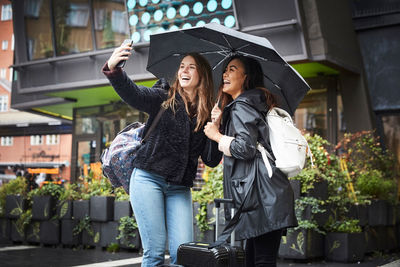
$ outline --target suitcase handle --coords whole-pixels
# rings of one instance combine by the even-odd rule
[[[215,226],[215,242],[218,238],[219,226],[219,210],[221,206],[221,203],[229,204],[230,203],[234,203],[233,200],[234,199],[221,199],[218,198],[214,199],[216,211]],[[234,246],[235,238],[235,233],[236,232],[232,231],[231,236],[231,243],[230,241],[231,246]],[[233,207],[232,206],[231,213],[231,218],[235,217],[234,216],[235,211]]]
[[[233,203],[233,199],[221,199],[218,198],[214,199],[214,200],[216,208],[220,208],[220,204],[223,203]]]

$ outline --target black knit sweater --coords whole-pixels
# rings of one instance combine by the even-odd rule
[[[202,128],[195,132],[196,118],[191,119],[188,115],[185,108],[184,103],[180,95],[176,94],[177,106],[176,104],[175,113],[169,108],[163,113],[158,123],[146,142],[139,149],[134,162],[134,167],[158,174],[166,178],[169,183],[191,187],[196,174],[199,155],[205,164],[211,167],[215,167],[219,163],[221,156],[221,152],[219,152],[217,143],[208,139],[205,135]],[[146,112],[149,116],[144,132],[145,134],[159,110],[162,102],[166,100],[169,87],[168,83],[162,78],[151,88],[136,85],[121,68],[117,68],[113,71],[110,71],[106,63],[102,70],[122,100],[131,106],[141,111]]]

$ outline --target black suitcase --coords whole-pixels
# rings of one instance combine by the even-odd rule
[[[191,242],[183,244],[179,246],[177,254],[177,258],[178,264],[182,265],[186,267],[228,267],[245,266],[245,254],[242,248],[234,245],[234,232],[232,232],[231,239],[231,244],[223,244],[216,247],[210,248],[211,244],[195,242]],[[218,234],[218,229],[219,213],[220,203],[229,203],[233,200],[221,199],[215,199],[216,213],[216,238]]]

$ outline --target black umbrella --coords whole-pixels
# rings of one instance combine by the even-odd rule
[[[179,64],[184,55],[190,52],[196,52],[206,57],[213,69],[214,83],[218,87],[222,79],[222,70],[224,61],[231,56],[237,54],[251,57],[257,59],[260,63],[263,69],[265,85],[272,93],[278,96],[278,101],[281,107],[285,109],[292,115],[300,102],[310,88],[301,76],[281,57],[268,40],[268,39],[236,31],[216,23],[212,23],[202,26],[156,34],[150,36],[150,48],[147,69],[149,71],[159,78],[164,77],[170,80],[173,79]]]

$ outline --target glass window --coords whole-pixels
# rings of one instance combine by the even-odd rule
[[[55,145],[59,144],[60,136],[55,134],[51,135],[47,135],[46,138],[46,144],[49,145]]]
[[[26,34],[28,58],[30,60],[52,57],[54,53],[54,49],[52,41],[51,21],[50,6],[49,0],[32,0],[28,1],[25,1],[25,5],[24,14]]]
[[[76,177],[84,176],[88,175],[90,168],[90,164],[95,162],[95,154],[96,142],[92,140],[93,141],[82,141],[78,142],[77,149],[77,160]]]
[[[0,112],[4,112],[8,110],[8,95],[0,95]]]
[[[295,117],[294,115],[296,125],[299,129],[303,129],[312,134],[317,134],[324,138],[327,138],[327,89],[314,89],[309,91],[309,92],[304,98],[295,112]]]
[[[0,71],[0,78],[5,79],[6,77],[6,73],[7,69],[5,68],[1,68]]]
[[[91,29],[90,10],[89,0],[73,0],[69,1],[61,0],[55,0],[53,6],[55,25],[56,55],[60,56],[74,53],[85,52],[93,50],[93,46]]]
[[[2,43],[2,50],[7,50],[8,48],[8,40],[3,40]]]
[[[43,143],[43,136],[41,135],[33,135],[30,137],[31,145],[35,146],[33,145],[42,145]]]
[[[13,144],[13,137],[9,136],[4,136],[2,137],[1,138],[1,146],[12,146]]]
[[[101,49],[118,46],[124,41],[122,40],[129,38],[129,29],[128,18],[126,12],[124,1],[115,1],[93,0],[93,6],[95,26],[95,32],[97,47],[99,49]]]
[[[2,5],[2,7],[1,20],[3,21],[7,20],[11,20],[12,18],[12,9],[11,4],[6,4],[8,5]]]
[[[91,107],[89,108],[81,108],[76,110],[75,121],[75,133],[76,135],[89,134],[94,134],[99,128],[99,124],[96,118],[96,117],[100,112],[100,108],[98,107]]]
[[[337,97],[337,140],[342,140],[346,131],[346,127],[344,113],[342,98],[341,94],[338,94]]]

